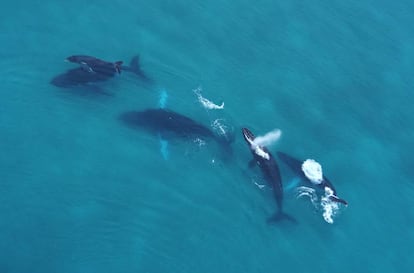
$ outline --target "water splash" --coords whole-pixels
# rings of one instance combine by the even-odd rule
[[[280,129],[275,129],[271,131],[262,136],[257,136],[253,141],[254,144],[258,146],[268,146],[273,144],[279,140],[281,136],[282,133]]]
[[[323,210],[323,214],[322,214],[325,221],[331,224],[334,222],[333,217],[338,213],[339,209],[339,205],[338,203],[331,200],[330,197],[334,195],[332,189],[328,188],[330,187],[325,187],[325,195],[321,197],[321,202],[320,204]]]
[[[325,187],[325,194],[319,199],[315,189],[308,187],[302,186],[297,188],[297,192],[296,197],[299,198],[304,197],[309,197],[312,204],[318,211],[322,211],[322,216],[327,223],[333,224],[334,218],[339,212],[341,207],[340,207],[339,203],[332,201],[330,197],[333,196],[333,191],[329,187]]]
[[[193,90],[193,91],[196,95],[198,99],[198,100],[202,105],[204,108],[208,109],[212,109],[219,110],[224,109],[224,102],[221,103],[221,105],[218,105],[214,103],[206,98],[205,98],[201,95],[201,91],[202,91],[201,87],[199,87]]]
[[[211,123],[211,127],[212,127],[214,132],[221,136],[227,136],[228,131],[228,127],[229,126],[225,125],[225,120],[223,119],[216,119]]]
[[[198,138],[196,138],[192,141],[199,147],[201,147],[206,145],[206,141],[202,140],[204,139]]]

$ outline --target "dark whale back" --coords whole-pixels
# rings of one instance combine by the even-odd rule
[[[302,165],[303,161],[301,161],[285,153],[278,151],[280,152],[277,152],[278,157],[287,165],[288,165],[295,174],[300,176],[300,177],[306,181],[308,181],[311,185],[315,186],[305,175],[302,170]],[[331,188],[334,194],[335,195],[336,195],[336,191],[334,187],[327,177],[323,175],[323,181],[320,185],[315,185],[322,190],[327,186],[327,187]]]
[[[138,129],[144,129],[155,135],[159,135],[165,139],[176,139],[176,138],[188,140],[193,140],[197,138],[204,140],[210,139],[216,142],[220,148],[222,160],[229,160],[233,152],[231,145],[233,139],[231,136],[227,136],[216,135],[212,130],[188,117],[168,109],[147,109],[143,111],[131,111],[125,112],[119,116],[120,121],[131,128]]]
[[[286,219],[292,222],[296,222],[296,220],[290,216],[283,212],[283,197],[284,197],[282,180],[279,167],[275,159],[268,149],[264,146],[260,146],[260,149],[270,157],[266,158],[256,153],[250,142],[254,141],[255,137],[253,133],[247,128],[242,128],[242,132],[243,136],[247,143],[252,153],[253,159],[260,168],[267,183],[273,188],[273,193],[278,209],[277,213],[273,217],[268,220],[271,221],[278,221],[284,219]]]
[[[121,72],[121,66],[123,62],[122,61],[112,62],[105,61],[92,56],[82,55],[71,55],[73,56],[69,56],[66,60],[73,63],[77,63],[81,65],[81,66],[85,66],[84,70],[91,73],[95,73],[100,74],[107,77],[112,77],[116,74]]]
[[[130,127],[143,128],[155,133],[163,133],[170,136],[175,136],[183,138],[196,137],[216,138],[214,134],[210,129],[188,117],[167,109],[147,109],[143,111],[129,111],[120,115],[120,120]]]
[[[71,87],[79,85],[83,85],[88,83],[104,81],[111,77],[106,76],[108,75],[103,74],[93,73],[85,71],[83,68],[77,68],[66,71],[65,73],[63,73],[58,75],[53,78],[50,83],[58,87],[67,88],[67,87]]]

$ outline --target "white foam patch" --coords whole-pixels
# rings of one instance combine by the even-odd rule
[[[330,197],[333,196],[333,191],[329,187],[325,187],[325,195],[321,197],[321,202],[320,204],[323,210],[323,214],[322,214],[325,221],[331,224],[334,222],[333,218],[337,213],[339,210],[339,205],[338,203],[331,200]]]
[[[193,90],[193,91],[196,95],[200,103],[204,108],[209,109],[219,110],[224,109],[224,102],[221,103],[221,105],[218,105],[209,100],[201,95],[201,91],[202,91],[201,87],[199,87]]]
[[[323,179],[323,174],[321,165],[319,163],[312,159],[308,159],[304,161],[302,165],[302,170],[307,178],[313,183],[315,184],[319,184],[322,183]]]
[[[322,211],[322,216],[327,223],[332,224],[334,223],[334,217],[340,212],[340,207],[339,203],[332,201],[329,197],[333,196],[333,190],[327,187],[325,189],[325,194],[319,199],[315,189],[308,187],[302,186],[297,188],[297,192],[296,197],[299,198],[305,197],[309,197],[312,204],[318,211]]]
[[[262,136],[257,136],[253,141],[254,144],[258,146],[268,146],[273,144],[279,140],[281,136],[282,133],[280,129],[275,129],[271,131]]]
[[[256,145],[254,149],[254,152],[259,156],[267,160],[271,159],[270,158],[269,154],[264,151],[261,147]]]

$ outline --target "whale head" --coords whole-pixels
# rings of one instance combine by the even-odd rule
[[[252,144],[255,138],[254,134],[248,129],[246,128],[242,128],[242,131],[244,138],[249,145],[253,145]]]
[[[242,128],[242,132],[245,139],[248,144],[253,152],[258,156],[259,156],[267,160],[271,159],[270,158],[270,156],[266,148],[256,144],[254,141],[255,137],[253,133],[248,129],[246,128]]]

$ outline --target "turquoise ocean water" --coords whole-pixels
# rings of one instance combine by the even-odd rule
[[[2,2],[0,14],[0,219],[0,272],[61,272],[376,272],[412,272],[414,247],[413,170],[414,106],[414,5],[412,1],[333,0],[253,1],[158,1],[95,1],[17,1]],[[273,153],[280,149],[299,158],[313,158],[322,163],[324,172],[334,184],[340,196],[350,203],[329,225],[306,199],[296,199],[292,192],[285,195],[285,209],[299,221],[297,225],[282,222],[270,225],[265,221],[276,209],[270,190],[258,188],[254,183],[263,183],[259,169],[250,170],[247,165],[251,155],[240,133],[242,125],[260,135],[276,128],[282,129],[282,138],[270,148]],[[190,141],[171,141],[168,145],[168,158],[164,159],[159,138],[143,131],[127,128],[117,118],[121,112],[157,107],[162,89],[168,94],[167,107],[193,118],[206,126],[218,118],[236,133],[231,157],[223,159],[214,143],[201,146]],[[80,88],[68,89],[57,88],[49,83],[54,76],[74,67],[62,60],[72,54],[86,54],[107,60],[128,62],[132,56],[139,54],[143,71],[154,81],[151,85],[126,72],[115,78],[98,84],[105,94]],[[193,90],[201,86],[203,96],[217,103],[225,102],[225,110],[206,110],[199,104]],[[291,180],[287,167],[279,162],[285,184]]]

